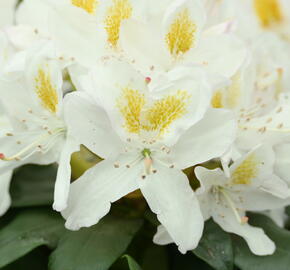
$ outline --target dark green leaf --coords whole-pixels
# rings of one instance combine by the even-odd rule
[[[170,257],[169,255],[170,261],[170,270],[212,270],[212,268],[208,264],[201,260],[196,256],[193,253],[189,252],[184,255],[179,252],[175,245],[172,245],[170,251]]]
[[[220,270],[229,270],[233,269],[233,252],[231,239],[229,234],[223,231],[213,220],[210,220],[206,223],[204,231],[203,236],[197,248],[193,250],[194,254],[206,262],[210,265],[215,269]]]
[[[143,270],[150,270],[154,269],[163,270],[168,270],[169,268],[168,255],[164,246],[159,246],[152,243],[145,251],[144,256],[143,254],[142,266]]]
[[[269,256],[257,256],[252,254],[244,240],[240,238],[235,237],[233,243],[234,243],[235,259],[235,264],[243,270],[285,270],[289,268],[290,262],[290,232],[277,226],[271,219],[265,216],[256,214],[254,215],[250,215],[250,220],[252,225],[263,228],[268,236],[275,242],[276,246],[276,251],[273,255]]]
[[[46,245],[50,247],[54,247],[64,230],[62,218],[55,212],[45,209],[40,209],[36,210],[25,210],[16,215],[14,219],[5,226],[0,232],[0,268],[12,262],[26,254],[38,246]]]
[[[50,261],[50,270],[105,270],[109,268],[119,256],[123,254],[134,236],[141,226],[142,224],[141,220],[125,219],[110,216],[106,216],[96,225],[92,227],[82,229],[76,232],[68,232],[62,237],[56,250],[52,254]]]
[[[55,182],[57,169],[56,165],[43,166],[31,165],[27,165],[22,167],[15,171],[12,181],[11,185],[10,192],[12,199],[12,206],[17,207],[40,206],[47,205],[51,205],[53,201],[53,197],[54,185]]]
[[[130,270],[142,270],[140,266],[138,264],[132,257],[128,255],[124,255],[123,257],[127,259],[129,267]]]
[[[50,251],[48,248],[44,247],[39,247],[34,250],[28,254],[24,256],[12,263],[8,265],[3,268],[0,269],[2,270],[27,270],[25,269],[34,270],[48,270],[48,258]]]

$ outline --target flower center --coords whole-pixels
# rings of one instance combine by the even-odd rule
[[[283,20],[283,15],[281,7],[279,3],[279,0],[254,0],[254,5],[255,11],[260,21],[260,23],[264,28],[268,28],[272,26],[274,24],[281,23]]]
[[[124,119],[124,128],[130,133],[138,134],[142,131],[157,133],[157,137],[162,136],[168,130],[170,126],[175,120],[179,119],[187,113],[187,109],[191,101],[191,97],[187,91],[181,90],[176,91],[175,94],[171,94],[164,97],[147,106],[148,102],[145,97],[140,91],[131,89],[128,87],[124,88],[121,96],[117,100],[117,105]]]

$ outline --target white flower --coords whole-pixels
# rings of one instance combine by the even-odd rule
[[[70,179],[70,157],[71,153],[77,150],[78,146],[67,132],[65,124],[63,120],[62,99],[62,73],[59,65],[53,58],[53,54],[49,46],[45,46],[32,49],[26,63],[25,69],[17,79],[9,76],[1,78],[1,101],[12,126],[12,130],[0,136],[1,154],[0,170],[1,174],[8,172],[15,168],[27,163],[44,164],[48,164],[54,162],[58,162],[59,166],[56,183],[55,192],[55,207],[65,207],[66,199],[68,191]]]
[[[14,24],[13,23],[13,22],[17,0],[0,0],[0,28],[3,27]]]
[[[147,13],[149,13],[147,20],[143,19],[131,18],[123,22],[121,26],[120,39],[121,48],[124,50],[128,58],[133,62],[135,66],[147,76],[155,76],[161,73],[167,72],[177,65],[187,65],[191,64],[200,65],[211,74],[216,77],[224,77],[228,78],[234,74],[242,63],[246,54],[246,50],[241,42],[228,31],[228,26],[208,28],[205,27],[206,19],[206,15],[205,8],[201,1],[183,0],[175,0],[170,2],[166,8],[156,5],[156,2],[148,4]]]
[[[215,19],[216,18],[227,20],[229,19],[237,21],[237,30],[240,35],[252,42],[258,35],[266,33],[272,33],[289,42],[290,40],[290,31],[289,27],[290,17],[290,8],[288,0],[247,0],[243,1],[237,0],[222,0],[224,1],[207,0],[207,3],[211,11],[211,18]]]
[[[274,253],[275,245],[264,233],[261,229],[249,226],[245,211],[257,211],[275,209],[287,205],[289,202],[290,191],[286,183],[273,173],[273,168],[275,159],[274,153],[270,147],[264,145],[253,150],[234,162],[230,168],[230,176],[226,177],[223,171],[219,169],[210,170],[198,166],[194,171],[201,183],[201,187],[197,191],[200,203],[205,219],[212,217],[225,231],[234,233],[239,235],[245,239],[253,253],[257,255],[266,255]]]
[[[73,93],[66,96],[65,109],[66,120],[70,130],[78,140],[105,160],[90,169],[76,181],[71,184],[68,207],[62,213],[67,220],[66,227],[73,230],[94,225],[109,212],[110,204],[131,192],[140,189],[153,212],[157,214],[158,219],[166,228],[181,252],[195,248],[202,234],[203,220],[196,197],[189,184],[187,178],[181,170],[192,165],[220,156],[231,143],[235,129],[232,119],[224,110],[213,110],[207,111],[210,95],[210,90],[202,70],[192,69],[192,78],[186,77],[168,85],[153,95],[148,92],[148,80],[133,69],[126,63],[115,60],[104,63],[96,68],[89,77],[83,80],[83,87],[90,93],[90,97],[84,92]]]
[[[146,1],[126,0],[67,0],[50,1],[44,0],[45,4],[49,10],[49,13],[43,7],[41,12],[46,14],[48,18],[49,33],[59,48],[63,53],[75,58],[77,62],[86,67],[95,64],[98,59],[107,55],[119,55],[119,32],[122,21],[136,15],[138,13],[145,12],[143,6]],[[26,2],[31,2],[31,5],[38,0],[26,0]]]

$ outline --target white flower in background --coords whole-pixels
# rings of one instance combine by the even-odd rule
[[[12,128],[11,130],[0,137],[0,149],[1,155],[0,170],[1,174],[8,172],[15,168],[28,163],[43,164],[58,162],[59,166],[56,183],[55,192],[55,205],[64,205],[66,201],[70,180],[70,157],[71,153],[77,150],[78,146],[67,132],[63,117],[62,101],[63,95],[61,90],[62,84],[62,73],[59,65],[55,60],[50,60],[50,56],[53,59],[53,53],[47,45],[30,50],[31,55],[27,59],[26,65],[21,77],[19,76],[17,80],[10,76],[2,77],[0,82],[1,90],[1,99],[5,112],[9,118]]]
[[[237,33],[252,42],[259,35],[267,33],[271,33],[278,36],[285,41],[290,42],[290,30],[289,26],[290,20],[290,6],[288,0],[246,0],[242,1],[238,0],[223,0],[219,1],[215,0],[205,0],[206,5],[210,13],[211,23],[212,24],[218,20],[219,22],[223,20],[234,20],[237,24]]]
[[[269,146],[260,146],[250,152],[234,162],[230,168],[230,176],[226,177],[223,171],[219,169],[209,170],[199,166],[195,170],[197,177],[200,180],[201,186],[197,191],[198,196],[205,219],[212,217],[216,223],[220,225],[225,231],[237,234],[244,238],[252,252],[257,255],[265,255],[272,254],[275,249],[275,245],[264,233],[262,229],[253,227],[248,224],[248,218],[245,211],[258,211],[267,209],[275,209],[287,205],[289,202],[290,191],[286,183],[273,173],[274,159],[275,161],[274,153]]]
[[[87,78],[83,79],[83,88],[87,90],[89,95],[85,92],[77,92],[67,95],[65,101],[65,116],[70,130],[79,141],[105,160],[90,169],[82,176],[71,184],[68,206],[62,213],[67,220],[66,227],[75,230],[95,224],[105,215],[109,212],[111,203],[140,188],[152,211],[156,213],[159,220],[166,228],[181,252],[185,252],[196,247],[201,236],[203,228],[203,220],[196,197],[190,186],[186,176],[181,170],[195,164],[220,156],[232,142],[235,130],[235,126],[230,116],[223,110],[207,110],[210,97],[210,90],[203,72],[196,68],[192,70],[192,78],[186,77],[175,82],[153,95],[148,92],[148,80],[126,63],[116,60],[103,63],[94,70]]]
[[[120,44],[126,55],[138,69],[147,76],[155,77],[168,71],[178,65],[199,65],[204,67],[212,76],[229,78],[235,73],[244,60],[246,53],[246,49],[241,41],[229,33],[229,25],[225,24],[219,27],[205,28],[206,18],[206,14],[205,9],[201,1],[185,0],[176,0],[170,2],[166,8],[155,5],[155,2],[148,5],[148,13],[147,20],[143,20],[132,18],[124,21],[121,26],[120,37]]]

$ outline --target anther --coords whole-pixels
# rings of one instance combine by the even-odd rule
[[[11,133],[6,133],[6,136],[13,136],[13,134]]]
[[[126,168],[130,168],[131,167],[128,163],[126,166]]]
[[[155,170],[154,168],[152,171],[153,174],[156,174],[157,172],[156,168]]]
[[[272,120],[272,118],[268,118],[270,119],[267,119],[267,123],[270,123]]]
[[[141,178],[144,179],[146,178],[146,175],[142,175]]]
[[[258,130],[258,131],[262,133],[265,133],[267,129],[266,127],[263,127]]]
[[[242,218],[241,216],[241,224],[245,224],[248,223],[249,219],[247,216],[243,216]]]
[[[281,129],[283,127],[283,123],[281,123],[276,127],[279,129]]]
[[[117,163],[115,163],[114,166],[114,168],[119,168],[121,166]]]
[[[281,107],[275,112],[278,113],[282,112],[283,108]]]
[[[151,81],[151,78],[150,77],[146,77],[145,80],[145,81],[148,85]]]
[[[174,164],[170,165],[169,168],[171,168],[171,169],[175,167]]]

